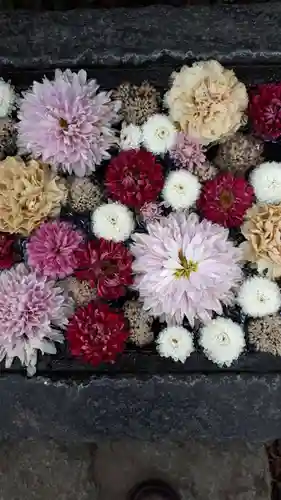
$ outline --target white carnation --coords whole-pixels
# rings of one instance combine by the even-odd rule
[[[143,125],[142,130],[142,139],[144,147],[148,150],[155,154],[163,154],[174,145],[176,138],[176,128],[167,116],[163,114],[155,114],[148,118],[147,122]]]
[[[162,194],[164,199],[166,203],[174,209],[177,210],[188,208],[194,204],[198,198],[200,193],[201,186],[199,181],[197,177],[186,170],[182,170],[172,171],[168,176],[165,182]]]
[[[133,124],[126,125],[124,122],[120,133],[120,138],[119,143],[121,151],[122,150],[139,149],[140,147],[142,136],[142,132],[140,127]]]
[[[221,366],[230,366],[234,360],[238,359],[239,356],[245,347],[245,339],[243,330],[240,325],[228,318],[218,317],[205,325],[201,330],[199,342],[203,349],[206,356],[215,363]]]
[[[193,343],[193,339],[191,333],[183,327],[179,326],[172,326],[165,329],[161,331],[156,341],[157,349],[160,355],[160,356],[168,358],[171,357],[175,361],[181,361],[183,364],[193,351],[194,350]]]
[[[93,232],[97,237],[107,239],[105,240],[122,241],[127,240],[134,229],[134,220],[132,212],[124,205],[117,203],[109,203],[99,206],[92,214],[92,228]]]
[[[6,117],[11,111],[13,107],[15,100],[15,93],[13,88],[10,84],[10,83],[5,82],[1,77],[0,79],[0,118]]]
[[[262,317],[268,315],[275,314],[281,306],[281,296],[279,288],[277,284],[264,277],[253,277],[246,280],[242,285],[238,293],[237,301],[245,314],[254,317]]]
[[[250,179],[252,185],[254,189],[255,194],[258,201],[261,202],[276,204],[281,202],[281,163],[276,162],[265,162],[253,170],[251,174]]]

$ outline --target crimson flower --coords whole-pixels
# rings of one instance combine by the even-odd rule
[[[0,269],[7,269],[11,267],[15,261],[15,256],[13,246],[15,239],[13,235],[6,233],[0,232]]]
[[[244,215],[248,208],[252,205],[254,194],[252,186],[243,178],[236,178],[230,173],[225,173],[217,176],[213,179],[206,182],[202,189],[200,197],[197,203],[197,207],[205,218],[226,227],[236,227],[241,225]]]
[[[140,208],[145,204],[156,200],[162,189],[164,184],[164,177],[162,167],[156,160],[153,154],[147,151],[140,150],[121,151],[118,156],[112,159],[106,170],[105,185],[112,199],[133,208]]]
[[[124,350],[125,343],[130,334],[126,326],[125,318],[123,313],[110,308],[107,304],[93,301],[86,306],[78,308],[69,322],[66,335],[72,356],[80,356],[86,361],[96,366],[104,362],[114,362],[118,354]]]
[[[280,137],[281,133],[281,83],[276,84],[272,83],[258,85],[250,93],[248,114],[255,134],[265,140],[274,140]]]
[[[74,275],[81,280],[87,280],[91,286],[97,289],[97,295],[106,300],[113,300],[125,295],[126,291],[126,287],[133,283],[132,272],[132,266],[133,256],[123,243],[101,239],[97,240],[92,240],[81,244],[75,254],[77,261],[77,269]]]

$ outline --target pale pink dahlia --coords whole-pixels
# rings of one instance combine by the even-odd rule
[[[3,271],[0,275],[0,361],[5,360],[6,368],[10,367],[15,357],[19,358],[23,366],[27,367],[27,374],[32,375],[36,372],[37,355],[39,349],[42,353],[53,354],[57,353],[54,342],[64,342],[64,336],[55,328],[65,328],[68,322],[68,317],[72,312],[72,303],[64,294],[63,290],[52,281],[48,281],[45,277],[39,277],[33,272],[29,272],[22,262],[10,270]]]
[[[72,274],[77,265],[75,253],[83,239],[82,234],[74,229],[72,225],[63,221],[54,221],[44,223],[35,232],[27,244],[27,253],[29,266],[39,273],[53,279],[62,279]]]
[[[120,106],[118,101],[111,101],[110,93],[102,92],[97,93],[98,86],[95,80],[87,80],[87,74],[84,70],[74,73],[70,70],[62,71],[56,70],[53,82],[45,78],[42,83],[34,82],[32,88],[25,93],[20,105],[18,131],[18,144],[21,151],[30,152],[36,157],[56,168],[60,168],[69,173],[73,172],[78,176],[82,177],[90,174],[102,160],[110,158],[108,151],[115,141],[114,133],[111,127],[113,122],[117,120],[117,113]]]
[[[139,292],[145,310],[170,324],[181,324],[185,315],[192,327],[196,318],[206,322],[212,318],[212,312],[222,314],[222,304],[231,304],[234,290],[241,280],[241,270],[238,263],[241,258],[241,251],[228,240],[228,230],[207,220],[200,221],[195,213],[187,214],[181,212],[173,213],[157,222],[147,225],[148,234],[135,233],[132,237],[134,241],[131,250],[135,258],[132,269],[136,273],[134,286]]]

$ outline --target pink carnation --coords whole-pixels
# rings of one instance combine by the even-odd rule
[[[189,169],[192,173],[196,173],[196,169],[202,166],[206,161],[206,157],[202,146],[199,141],[190,137],[183,132],[178,132],[176,137],[176,141],[174,145],[169,152],[170,156],[178,167],[185,168]]]
[[[211,319],[213,312],[222,314],[222,304],[229,304],[233,298],[233,292],[241,278],[241,270],[238,263],[241,258],[241,251],[228,240],[228,230],[207,220],[200,221],[195,212],[188,215],[184,213],[171,213],[168,217],[147,225],[148,234],[135,233],[133,237],[134,243],[131,250],[135,258],[133,269],[136,275],[134,285],[139,292],[145,310],[170,324],[181,324],[185,315],[192,327],[196,318],[206,322]]]
[[[43,275],[53,279],[61,279],[72,274],[77,264],[75,253],[83,239],[82,234],[72,228],[68,222],[54,221],[44,223],[34,234],[27,245],[28,264],[32,268]]]

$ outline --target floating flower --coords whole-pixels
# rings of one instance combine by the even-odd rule
[[[255,134],[259,137],[265,140],[274,140],[279,138],[281,134],[281,83],[268,83],[264,84],[258,85],[250,91],[249,98],[250,96],[248,113],[251,125]]]
[[[265,316],[261,318],[255,318],[250,320],[248,324],[248,332],[249,342],[255,347],[257,351],[268,352],[272,354],[277,356],[281,356],[281,319],[280,315],[274,315],[270,316]]]
[[[254,189],[255,195],[258,201],[264,203],[268,203],[277,204],[281,202],[281,163],[275,162],[265,162],[253,170],[250,177],[250,181]]]
[[[242,178],[236,178],[230,173],[223,173],[225,174],[220,174],[212,180],[207,181],[203,187],[197,205],[198,208],[204,217],[212,221],[220,224],[226,227],[237,227],[241,225],[245,214],[248,208],[252,205],[254,196],[253,190],[250,184]]]
[[[27,251],[28,263],[30,267],[39,273],[52,279],[61,279],[72,274],[77,264],[75,256],[75,252],[78,248],[83,238],[82,234],[74,229],[72,225],[66,222],[60,221],[51,221],[41,225],[31,237],[27,245]]]
[[[26,235],[30,234],[46,217],[55,216],[60,214],[61,204],[65,202],[66,196],[66,189],[63,180],[50,171],[48,167],[33,160],[29,161],[26,165],[23,160],[13,157],[8,157],[0,163],[0,231],[15,233]]]
[[[12,156],[16,153],[17,145],[17,131],[16,126],[14,121],[9,118],[0,118],[0,160],[3,160],[7,156]]]
[[[77,306],[82,306],[87,305],[91,301],[97,298],[97,292],[95,288],[92,288],[89,282],[85,280],[79,280],[73,276],[68,278],[58,283],[67,293],[73,300]]]
[[[134,287],[138,290],[145,309],[152,315],[172,323],[181,324],[185,315],[193,327],[194,321],[197,317],[204,322],[211,320],[212,312],[222,313],[221,303],[230,304],[233,298],[233,291],[241,279],[241,271],[238,262],[241,257],[240,250],[227,240],[228,231],[222,227],[205,220],[200,221],[195,213],[188,215],[184,213],[171,213],[167,218],[163,218],[158,222],[147,225],[148,234],[134,233],[132,238],[134,242],[131,249],[135,259],[133,263],[133,270],[136,274]]]
[[[266,278],[256,276],[247,279],[242,285],[238,293],[237,301],[245,314],[254,317],[260,317],[275,314],[281,306],[281,294],[278,285]]]
[[[15,242],[15,237],[12,235],[5,233],[1,233],[0,231],[0,270],[9,268],[14,264],[15,260],[15,252],[13,247]]]
[[[124,204],[134,208],[139,208],[146,203],[155,201],[163,188],[164,180],[163,170],[161,164],[157,162],[155,157],[149,152],[141,150],[122,151],[117,157],[111,159],[106,171],[105,184],[111,198]]]
[[[246,135],[238,132],[223,143],[219,145],[218,151],[213,161],[221,170],[228,170],[234,174],[244,176],[250,168],[259,165],[263,160],[263,153],[264,145],[262,141],[251,135]]]
[[[233,71],[225,69],[219,62],[212,60],[194,63],[191,67],[183,66],[180,71],[172,73],[172,86],[165,96],[165,100],[172,120],[179,125],[180,129],[192,137],[199,139],[202,144],[207,144],[224,139],[237,131],[244,119],[244,115],[248,104],[248,98],[245,85],[238,81]]]
[[[124,150],[139,149],[141,144],[142,136],[142,131],[140,127],[136,125],[132,124],[127,125],[123,122],[121,130],[120,135],[119,145],[121,150]]]
[[[142,138],[143,146],[149,151],[157,155],[165,153],[174,145],[176,138],[176,129],[172,122],[166,115],[162,114],[156,114],[148,118],[148,119],[144,124],[142,128]]]
[[[19,146],[24,151],[29,151],[36,157],[41,158],[43,162],[51,164],[54,168],[60,168],[69,173],[73,172],[80,177],[88,175],[105,159],[111,158],[108,151],[115,141],[112,125],[117,118],[118,102],[112,102],[109,93],[103,92],[97,92],[98,86],[95,80],[87,80],[87,74],[84,70],[74,73],[69,70],[64,71],[56,70],[54,80],[50,81],[45,77],[42,83],[34,82],[32,89],[27,91],[22,99],[19,114]]]
[[[245,217],[245,221],[241,228],[241,232],[247,241],[243,242],[240,246],[243,253],[243,260],[251,262],[256,265],[259,273],[265,272],[268,277],[274,279],[281,276],[281,204],[275,205],[257,204],[248,210]]]
[[[139,212],[140,219],[146,223],[150,222],[154,222],[160,219],[163,215],[163,203],[151,202],[147,203],[146,203],[140,207]]]
[[[39,277],[33,272],[29,272],[24,264],[19,264],[13,268],[0,273],[0,360],[5,360],[5,365],[8,369],[17,356],[20,360],[22,365],[26,367],[28,375],[32,375],[36,372],[37,355],[38,351],[49,354],[56,354],[56,349],[54,342],[64,342],[64,337],[57,328],[65,328],[67,324],[69,315],[72,311],[70,300],[65,297],[63,290],[52,281],[47,281],[46,277]]]
[[[107,203],[109,204],[104,204],[97,208],[92,214],[92,229],[94,234],[99,238],[103,238],[108,240],[112,240],[116,242],[125,240],[129,238],[133,230],[135,225],[132,213],[126,206],[118,203]]]
[[[170,148],[169,153],[170,156],[175,163],[177,167],[187,168],[192,173],[194,173],[194,169],[201,166],[206,162],[206,158],[203,147],[198,140],[190,137],[184,132],[177,132],[175,141],[174,145]]]
[[[71,354],[80,357],[85,361],[95,366],[105,362],[110,363],[114,362],[118,354],[124,351],[125,343],[129,336],[129,332],[126,327],[125,319],[123,313],[110,308],[107,304],[93,301],[86,306],[78,308],[69,323],[67,330],[67,339]]]
[[[129,300],[124,305],[124,316],[128,321],[129,325],[130,335],[129,340],[137,345],[141,347],[148,344],[152,342],[154,338],[154,333],[153,335],[152,328],[153,318],[146,313],[139,302],[135,300]]]
[[[141,125],[146,121],[148,117],[158,112],[160,100],[160,95],[156,89],[147,82],[143,82],[140,86],[130,84],[132,83],[124,82],[113,93],[113,98],[121,102],[121,108],[119,112],[122,117],[128,124]]]
[[[69,187],[68,196],[68,200],[70,205],[72,209],[80,213],[93,210],[97,208],[102,202],[102,197],[103,197],[101,189],[97,182],[93,181],[88,178],[72,178]]]
[[[245,343],[244,332],[240,325],[228,318],[218,317],[211,321],[202,328],[199,341],[203,349],[206,356],[212,361],[222,367],[224,366],[229,367],[240,355],[245,347]]]
[[[0,79],[0,118],[3,118],[10,114],[13,108],[15,101],[15,93],[13,88],[10,83],[6,82],[1,78]]]
[[[161,331],[158,337],[156,342],[157,350],[161,357],[171,358],[175,361],[179,361],[183,364],[193,351],[194,350],[193,343],[193,338],[190,332],[181,326],[171,326]]]
[[[175,210],[180,210],[191,207],[195,203],[199,196],[200,192],[201,186],[196,176],[185,170],[182,169],[177,171],[171,171],[167,177],[165,183],[163,190],[162,195],[167,205],[172,207]]]
[[[130,252],[122,242],[117,242],[102,240],[91,240],[86,243],[81,244],[75,255],[77,262],[77,269],[74,275],[80,280],[85,280],[89,282],[91,286],[97,290],[97,295],[106,300],[113,300],[125,295],[127,287],[131,285],[133,281],[132,274],[132,264],[133,258]]]

